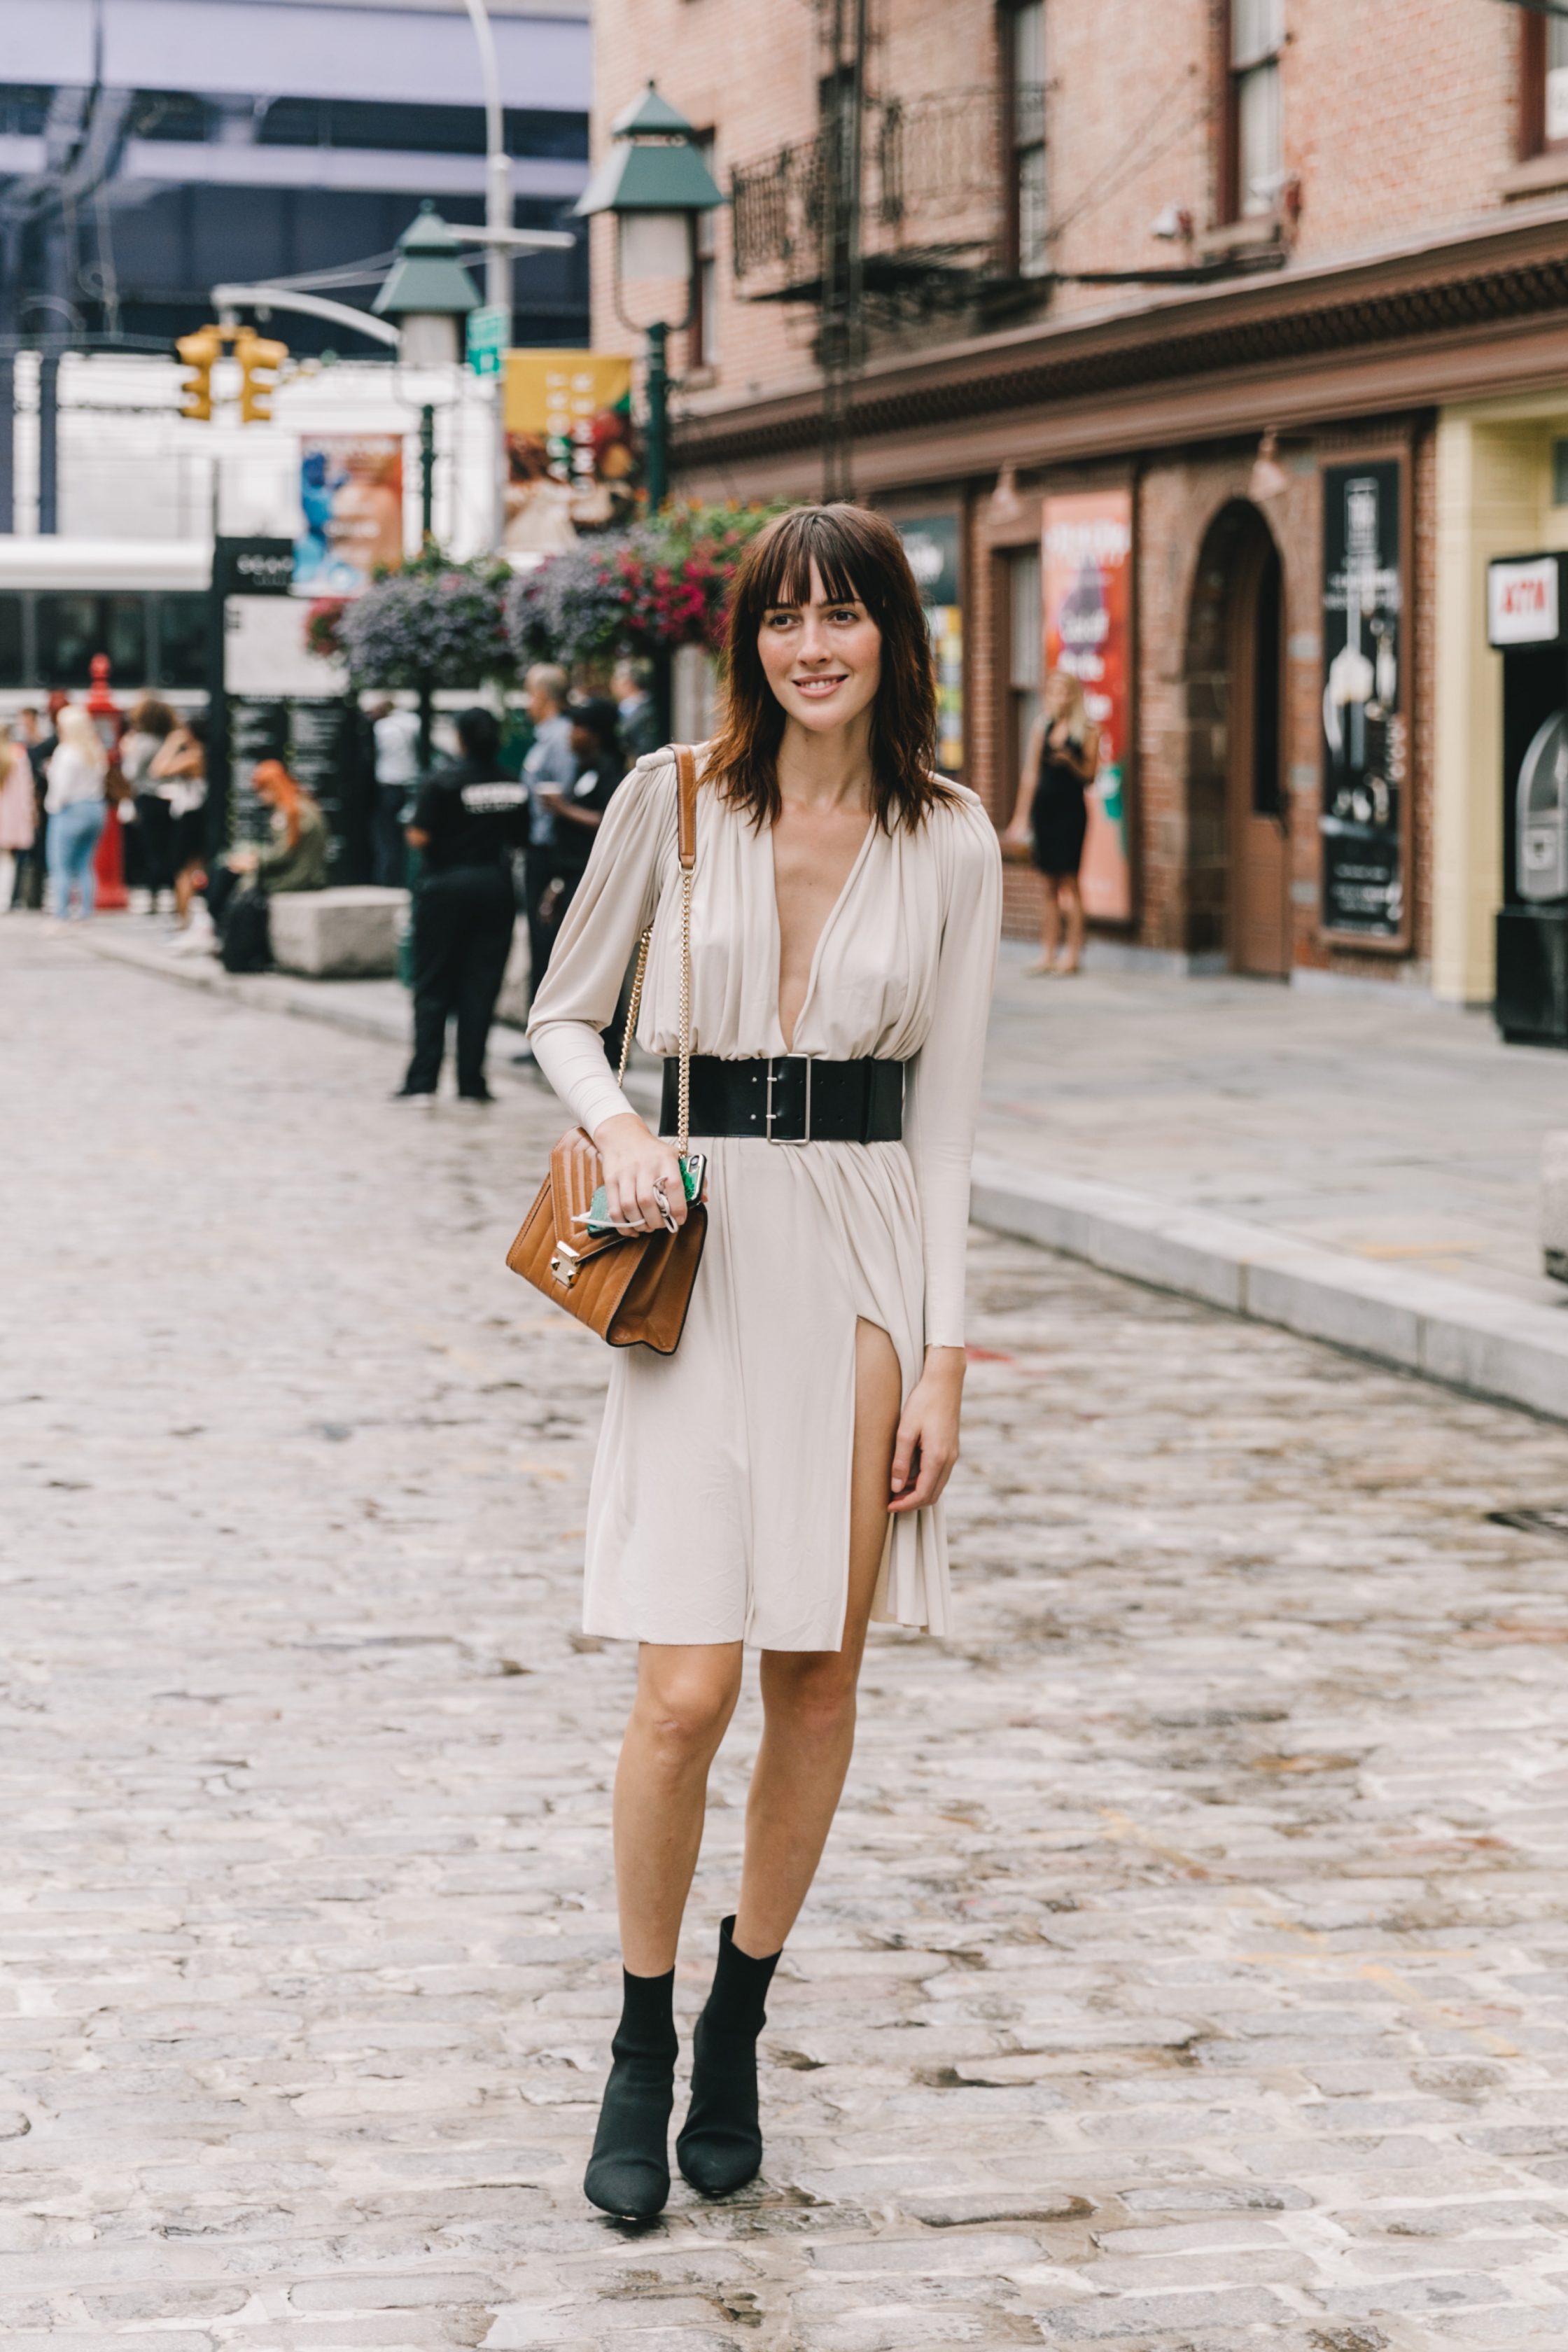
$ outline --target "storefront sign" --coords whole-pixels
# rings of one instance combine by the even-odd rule
[[[509,552],[551,552],[571,543],[580,533],[601,530],[631,520],[637,469],[631,419],[631,361],[586,352],[512,350],[506,354],[503,407],[507,478],[503,544]]]
[[[400,567],[404,551],[403,441],[397,435],[310,435],[300,441],[300,496],[303,527],[294,549],[293,593],[309,597],[354,595],[364,590],[378,569]]]
[[[1326,674],[1322,698],[1323,778],[1321,817],[1324,928],[1327,932],[1372,940],[1400,941],[1407,935],[1405,813],[1408,757],[1403,655],[1402,463],[1396,458],[1324,467],[1322,616]]]
[[[1562,556],[1555,552],[1531,557],[1493,561],[1488,567],[1488,642],[1494,648],[1561,642],[1564,609],[1561,580]]]
[[[1079,874],[1085,913],[1102,921],[1128,922],[1133,913],[1126,782],[1131,717],[1130,628],[1132,523],[1131,491],[1110,488],[1047,496],[1044,501],[1041,573],[1045,671],[1065,670],[1081,680],[1088,714],[1100,730],[1099,772],[1089,801],[1089,825]]]
[[[960,577],[960,533],[958,515],[950,512],[896,521],[919,590],[931,640],[937,679],[939,709],[938,763],[943,773],[961,777],[963,765],[963,639]]]

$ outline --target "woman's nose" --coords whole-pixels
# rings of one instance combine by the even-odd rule
[[[825,635],[820,623],[814,614],[807,613],[804,621],[800,656],[803,661],[811,662],[822,660],[827,651]]]

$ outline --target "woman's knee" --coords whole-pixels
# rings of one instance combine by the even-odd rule
[[[640,1679],[635,1714],[660,1753],[675,1767],[711,1751],[724,1732],[739,1694],[740,1666],[726,1660],[710,1664],[645,1667]]]
[[[793,1737],[809,1741],[836,1739],[855,1717],[858,1652],[853,1657],[840,1652],[785,1657],[776,1653],[765,1662],[762,1693],[767,1716],[787,1724]]]

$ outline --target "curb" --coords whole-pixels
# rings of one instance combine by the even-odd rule
[[[1321,1341],[1480,1397],[1568,1422],[1568,1314],[1417,1273],[1363,1262],[1222,1214],[1169,1205],[1128,1187],[1038,1171],[989,1153],[975,1153],[971,1213],[974,1223],[1057,1251],[1115,1274]],[[166,952],[96,933],[82,942],[95,954],[209,994],[407,1046],[407,1013],[331,998],[331,984],[278,975],[230,976],[215,962],[173,961]],[[628,1089],[635,1100],[655,1101],[655,1076],[633,1070]],[[495,1074],[521,1087],[542,1082],[503,1067]]]
[[[1129,1188],[1037,1171],[989,1154],[975,1154],[971,1217],[985,1228],[1055,1249],[1105,1269],[1345,1349],[1481,1397],[1568,1421],[1568,1314],[1414,1272],[1369,1264],[1222,1214],[1167,1205]]]

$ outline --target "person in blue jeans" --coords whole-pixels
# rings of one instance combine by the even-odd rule
[[[74,893],[83,920],[93,913],[96,891],[94,858],[108,811],[104,793],[109,756],[89,717],[77,706],[66,704],[57,718],[58,742],[48,761],[46,802],[47,815],[47,854],[52,910],[58,919],[68,919]]]

